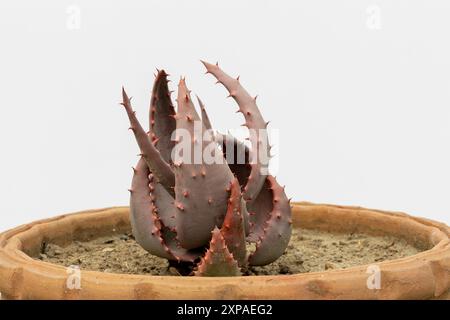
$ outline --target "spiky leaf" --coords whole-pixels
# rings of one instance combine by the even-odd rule
[[[176,122],[174,118],[175,112],[171,97],[171,93],[168,87],[167,73],[163,70],[159,70],[157,74],[154,83],[151,96],[149,119],[150,117],[150,131],[149,133],[152,141],[160,152],[163,159],[168,163],[172,163],[171,154],[175,142],[171,139],[172,132],[176,129]]]
[[[265,122],[256,104],[256,98],[250,96],[240,83],[239,78],[236,79],[231,77],[219,68],[218,64],[215,65],[202,61],[206,68],[208,73],[211,73],[217,80],[217,82],[222,84],[228,90],[229,94],[237,103],[239,107],[239,111],[243,114],[246,121],[244,125],[250,130],[250,140],[252,144],[251,157],[251,172],[244,190],[244,199],[251,201],[255,199],[261,188],[267,175],[268,165],[268,161],[270,157],[268,138],[266,129],[268,122]],[[266,152],[259,152],[261,150]]]
[[[227,212],[223,224],[220,230],[225,240],[225,242],[230,252],[241,267],[246,266],[246,248],[245,235],[244,216],[241,211],[242,211],[241,193],[238,180],[235,178],[231,185],[231,193],[229,198]]]
[[[286,196],[283,188],[277,182],[274,177],[268,176],[267,178],[273,195],[272,199],[273,203],[273,207],[268,220],[264,223],[263,232],[259,237],[259,239],[256,244],[256,249],[249,257],[249,265],[266,265],[278,259],[284,252],[290,240],[292,230],[291,209],[288,198]]]
[[[223,277],[230,276],[239,276],[241,273],[237,262],[229,251],[220,230],[216,227],[212,233],[212,237],[210,242],[210,246],[205,255],[198,264],[197,269],[194,273],[195,276]]]
[[[149,181],[149,170],[145,161],[142,157],[134,170],[132,182],[130,200],[130,217],[133,234],[137,242],[146,250],[151,253],[160,257],[172,260],[180,260],[193,261],[198,255],[198,253],[191,253],[183,249],[178,249],[175,243],[172,242],[173,239],[165,239],[162,233],[163,226],[156,212],[150,196]],[[171,248],[176,248],[176,252]]]
[[[149,168],[156,178],[158,183],[161,183],[169,193],[173,194],[173,189],[175,181],[174,174],[169,164],[165,161],[160,153],[151,142],[149,137],[140,124],[131,105],[130,99],[122,87],[122,94],[123,100],[122,104],[125,108],[130,122],[130,128],[133,132],[142,154]]]
[[[178,88],[178,111],[176,115],[177,127],[177,143],[174,151],[177,155],[177,149],[182,143],[182,148],[178,149],[182,152],[181,160],[174,159],[175,183],[176,228],[179,242],[184,248],[191,249],[207,245],[211,236],[211,232],[216,225],[222,225],[227,208],[228,192],[229,186],[233,176],[220,151],[213,141],[204,141],[201,136],[205,130],[191,100],[190,93],[187,88],[184,79],[181,79]],[[204,157],[206,147],[213,147],[212,154],[222,158],[221,162],[206,163]]]

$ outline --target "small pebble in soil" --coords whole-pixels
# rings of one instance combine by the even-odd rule
[[[330,262],[326,262],[324,267],[325,269],[326,270],[335,269],[335,266],[331,263]]]
[[[287,266],[281,266],[279,272],[281,274],[289,274],[291,273],[289,267]]]

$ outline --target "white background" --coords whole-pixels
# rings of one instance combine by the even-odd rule
[[[232,75],[241,75],[241,81],[251,94],[257,94],[260,108],[264,116],[280,132],[278,181],[287,186],[287,192],[294,200],[356,205],[404,211],[450,223],[450,19],[450,1],[373,0],[249,1],[71,1],[9,1],[0,3],[0,139],[1,143],[0,174],[0,231],[36,219],[85,209],[127,204],[130,179],[138,150],[119,102],[121,84],[125,85],[134,101],[138,116],[146,124],[150,92],[155,68],[164,68],[173,76],[172,90],[181,75],[186,75],[188,86],[204,100],[214,125],[219,128],[236,128],[243,122],[234,103],[204,70],[198,59],[216,61]]]

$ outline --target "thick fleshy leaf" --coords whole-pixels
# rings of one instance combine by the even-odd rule
[[[142,154],[148,166],[158,182],[162,184],[169,193],[173,195],[173,189],[175,182],[174,174],[170,166],[163,158],[160,153],[151,142],[149,137],[140,124],[131,106],[131,103],[124,89],[122,87],[122,92],[123,100],[122,104],[125,108],[130,122],[130,128],[133,132]]]
[[[216,227],[212,233],[212,237],[210,242],[210,246],[205,255],[198,264],[197,269],[194,273],[195,276],[204,276],[215,277],[222,276],[220,277],[231,276],[237,276],[241,275],[240,269],[237,262],[229,251],[220,230]]]
[[[173,229],[163,226],[161,233],[163,238],[167,244],[171,252],[178,262],[194,262],[198,258],[204,254],[204,248],[199,248],[192,250],[187,250],[181,247],[177,240],[176,236],[177,236]]]
[[[291,209],[289,201],[285,194],[284,189],[277,182],[274,177],[268,175],[267,179],[270,184],[273,196],[272,200],[273,204],[273,208],[270,213],[270,217],[266,222],[263,228],[263,232],[256,244],[256,249],[249,257],[249,264],[255,266],[268,264],[279,258],[284,252],[290,240],[292,230]]]
[[[230,169],[237,179],[238,179],[240,186],[246,186],[248,178],[251,172],[251,167],[249,163],[249,148],[242,142],[230,134],[226,135],[219,133],[216,136],[216,141],[222,146],[222,150],[226,159]],[[251,206],[253,202],[263,200],[265,194],[260,192],[257,197],[257,201],[248,202],[241,198],[241,212],[244,217],[245,232],[248,236],[250,232],[250,217],[247,209],[247,205]],[[269,202],[271,198],[269,194]],[[257,203],[255,206],[259,206]]]
[[[210,73],[216,78],[218,83],[220,83],[228,90],[229,94],[237,103],[239,107],[239,111],[243,114],[246,122],[244,126],[248,127],[250,134],[250,140],[252,145],[251,154],[251,172],[244,190],[243,196],[245,200],[252,201],[256,198],[261,188],[268,173],[268,162],[270,158],[270,147],[268,141],[268,135],[266,129],[269,122],[265,122],[256,104],[256,98],[251,97],[245,89],[241,85],[238,78],[236,79],[231,77],[221,70],[217,64],[215,65],[202,61],[206,68],[208,73]]]
[[[207,142],[200,138],[205,130],[191,100],[190,93],[186,87],[185,80],[181,79],[178,88],[178,111],[175,117],[177,122],[177,131],[176,135],[177,143],[174,150],[175,155],[179,153],[178,160],[174,158],[175,184],[176,230],[178,239],[184,248],[191,249],[207,245],[211,236],[211,232],[215,226],[221,226],[226,212],[229,187],[233,176],[214,140]],[[207,163],[204,158],[206,147],[212,147],[211,154],[221,160]]]
[[[160,70],[156,76],[151,95],[150,110],[150,131],[149,133],[152,141],[160,152],[163,159],[168,163],[172,163],[171,153],[175,143],[171,138],[172,133],[176,128],[176,122],[174,118],[175,113],[174,106],[171,99],[171,92],[168,87],[167,73],[163,70]]]
[[[174,240],[174,237],[166,238],[163,233],[164,226],[158,216],[150,195],[149,178],[149,170],[145,161],[142,157],[134,170],[132,182],[130,200],[130,218],[133,234],[137,242],[147,251],[157,256],[171,260],[193,261],[200,254],[193,252],[189,252],[185,249],[179,248]]]
[[[164,225],[170,229],[174,229],[176,225],[175,220],[175,216],[174,199],[164,187],[160,184],[154,181],[153,175],[151,173],[149,176],[149,186],[151,198],[156,212]]]
[[[246,266],[246,246],[245,235],[244,216],[241,211],[242,211],[241,192],[238,180],[235,178],[231,185],[231,193],[229,198],[227,212],[223,224],[220,230],[225,240],[225,242],[230,252],[241,267]]]
[[[247,206],[249,217],[249,225],[250,229],[247,241],[253,242],[257,242],[264,233],[264,228],[267,221],[270,217],[270,214],[273,210],[273,200],[274,196],[269,179],[266,178],[266,180],[257,197],[253,202],[247,204]]]

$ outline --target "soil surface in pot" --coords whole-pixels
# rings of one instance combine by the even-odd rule
[[[272,264],[262,267],[252,267],[246,271],[246,275],[270,275],[304,273],[346,268],[358,265],[362,265],[400,258],[416,254],[421,251],[402,240],[391,237],[376,237],[363,234],[335,234],[313,230],[300,230],[294,229],[290,243],[284,255]],[[48,262],[65,266],[76,265],[85,270],[90,270],[116,273],[162,275],[179,275],[174,268],[169,268],[167,260],[149,254],[138,245],[131,234],[117,234],[106,237],[102,237],[85,242],[76,241],[65,247],[50,243],[45,246],[37,259]]]

